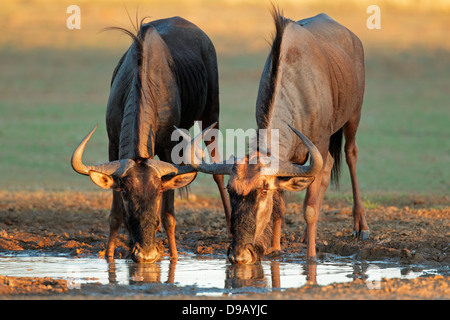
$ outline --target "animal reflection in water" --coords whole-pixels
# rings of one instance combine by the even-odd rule
[[[288,283],[282,283],[282,278],[280,268],[283,262],[274,260],[269,262],[270,272],[270,277],[268,276],[267,269],[268,265],[259,263],[251,265],[231,264],[225,261],[225,266],[224,295],[231,291],[236,294],[241,292],[234,290],[243,288],[280,289],[289,287]],[[128,276],[130,285],[150,283],[158,283],[175,284],[181,288],[186,285],[176,279],[177,265],[177,261],[170,261],[167,271],[161,263],[146,263],[142,264],[132,263],[128,264]],[[306,285],[317,285],[317,262],[308,262],[304,264],[298,264],[299,277],[306,276]],[[353,273],[345,276],[355,279],[357,278],[365,280],[369,277],[366,274],[367,266],[353,265]],[[108,259],[108,274],[109,284],[119,284],[116,272],[117,271],[114,259]],[[182,265],[179,271],[183,271]],[[209,261],[205,259],[205,264]],[[215,272],[213,276],[218,276]],[[163,279],[161,275],[165,275]]]

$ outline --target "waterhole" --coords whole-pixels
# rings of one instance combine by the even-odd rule
[[[356,278],[365,280],[369,289],[377,289],[382,278],[396,278],[409,279],[439,272],[435,269],[417,266],[404,267],[374,262],[357,262],[341,257],[332,257],[327,261],[322,261],[312,264],[307,264],[303,260],[290,258],[279,260],[265,261],[255,265],[233,265],[224,258],[211,257],[207,258],[194,255],[182,255],[176,263],[171,262],[167,257],[154,264],[137,264],[127,259],[118,259],[109,262],[98,258],[76,258],[65,256],[55,256],[16,254],[0,254],[0,274],[4,276],[25,277],[49,277],[67,280],[69,289],[77,290],[88,288],[94,291],[113,287],[117,294],[134,294],[169,295],[179,294],[216,296],[267,292],[292,288],[299,288],[307,284],[325,285],[352,281]]]

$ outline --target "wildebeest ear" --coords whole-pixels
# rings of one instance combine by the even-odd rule
[[[314,177],[277,177],[276,180],[276,184],[278,188],[281,188],[290,191],[300,191],[306,188],[314,181]]]
[[[114,180],[111,176],[107,175],[106,174],[91,170],[90,172],[89,170],[89,175],[92,181],[98,186],[105,189],[109,189],[116,188],[116,184]]]
[[[191,172],[178,175],[174,176],[169,176],[169,175],[162,177],[162,187],[163,191],[164,191],[181,188],[186,186],[192,182],[195,178],[197,174],[196,170],[195,172]]]

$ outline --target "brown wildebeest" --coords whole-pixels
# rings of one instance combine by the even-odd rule
[[[141,23],[137,36],[124,29],[117,28],[131,36],[134,42],[120,60],[113,73],[106,115],[106,122],[109,141],[109,163],[92,166],[82,164],[82,154],[87,143],[94,132],[95,127],[78,146],[72,157],[72,168],[82,175],[89,175],[93,182],[100,187],[113,190],[113,201],[109,219],[110,232],[106,255],[111,258],[114,254],[115,239],[123,221],[130,233],[131,247],[131,258],[136,261],[154,262],[160,256],[155,241],[155,235],[161,220],[168,236],[171,260],[178,258],[175,239],[174,189],[186,186],[195,178],[196,172],[189,166],[175,165],[171,164],[171,151],[176,142],[170,140],[174,125],[187,129],[191,127],[196,119],[208,124],[219,121],[218,74],[216,52],[211,41],[205,33],[192,23],[179,17]],[[221,194],[229,226],[230,207],[223,186],[223,176],[215,174],[214,178]],[[211,155],[213,159],[220,156],[213,151]],[[160,160],[155,159],[156,154]]]
[[[221,163],[193,165],[199,171],[212,174],[230,174],[228,189],[232,208],[231,221],[232,242],[227,255],[232,263],[253,263],[266,253],[272,239],[272,246],[269,251],[280,250],[281,219],[284,213],[283,190],[298,191],[308,188],[304,203],[304,217],[307,225],[302,238],[307,241],[307,257],[313,259],[316,255],[315,241],[318,217],[324,195],[331,178],[338,182],[342,140],[344,134],[346,160],[350,171],[353,193],[354,236],[366,239],[369,233],[356,175],[357,148],[355,138],[361,114],[365,82],[363,48],[359,39],[350,31],[324,14],[295,22],[282,16],[280,12],[274,8],[272,13],[276,28],[276,34],[260,82],[256,108],[257,129],[268,129],[268,137],[277,129],[279,134],[278,170],[265,172],[267,153],[260,153],[266,146],[258,145],[258,149],[246,156],[244,164]],[[310,165],[305,165],[310,154]],[[192,144],[196,145],[195,138]]]

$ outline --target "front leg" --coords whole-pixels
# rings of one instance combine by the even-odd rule
[[[266,252],[267,255],[272,254],[278,254],[281,250],[281,228],[282,222],[284,218],[285,212],[285,203],[283,191],[279,190],[274,194],[273,211],[272,209],[273,229],[273,235],[271,248],[269,248]]]
[[[304,203],[304,218],[306,222],[306,229],[304,234],[307,241],[307,256],[309,260],[313,260],[316,256],[316,248],[315,243],[317,231],[317,225],[319,214],[318,197],[320,190],[320,182],[318,178],[309,186]]]
[[[330,153],[328,153],[325,165],[323,168],[320,180],[321,180],[320,189],[318,197],[319,204],[318,205],[318,212],[320,212],[322,205],[324,196],[328,187],[330,181],[332,168],[334,164],[334,160]],[[306,225],[303,233],[300,239],[300,242],[305,243],[307,242],[308,234],[308,229]],[[306,204],[306,200],[305,198],[305,202]]]
[[[166,232],[168,239],[169,248],[170,254],[170,260],[177,260],[178,258],[175,235],[175,230],[176,222],[174,208],[174,190],[168,190],[163,193],[162,213],[161,215],[162,223]]]
[[[316,177],[313,183],[308,187],[304,203],[304,217],[307,225],[301,239],[302,241],[307,240],[307,258],[313,260],[316,255],[316,248],[315,243],[317,232],[317,223],[324,195],[328,186],[330,181],[331,171],[335,160],[332,158],[330,153],[328,153],[326,158],[325,165],[320,173]]]
[[[114,258],[115,243],[118,233],[119,229],[122,224],[125,210],[124,211],[123,202],[120,193],[116,191],[113,191],[113,198],[112,205],[109,217],[110,232],[108,240],[107,248],[105,256],[108,258]]]

